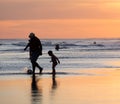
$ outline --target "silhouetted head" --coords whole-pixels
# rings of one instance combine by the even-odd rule
[[[29,38],[31,38],[35,37],[35,34],[34,33],[30,33],[29,36]]]
[[[50,51],[48,51],[48,53],[50,56],[54,54],[53,53],[50,49]]]

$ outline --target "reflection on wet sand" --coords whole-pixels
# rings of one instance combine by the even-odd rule
[[[31,89],[32,103],[33,104],[37,104],[39,101],[39,103],[42,102],[42,88],[39,86],[38,88],[38,83],[40,79],[36,79],[38,78],[34,75],[36,74],[33,74],[32,77]]]
[[[40,80],[40,76],[36,76],[34,75],[36,74],[32,75],[31,90],[31,104],[43,104],[45,101],[46,103],[45,99],[49,99],[50,97],[50,102],[53,98],[54,100],[56,90],[58,86],[56,79],[56,76],[54,75],[53,74],[51,80],[52,78],[52,83],[51,85],[51,81],[47,81],[45,78],[41,79]],[[41,83],[38,81],[42,80],[42,83]],[[47,96],[46,93],[47,91],[51,91],[47,93]],[[49,90],[49,86],[50,84],[50,88]],[[44,87],[45,88],[42,87],[43,85]]]
[[[56,76],[54,75],[52,75],[52,81],[50,93],[50,100],[51,98],[50,103],[53,104],[54,104],[55,98],[56,100],[56,94],[58,93],[56,93],[58,89],[58,83],[56,79]]]
[[[54,91],[57,89],[57,85],[56,76],[54,75],[52,75],[52,87],[51,87],[53,92]]]

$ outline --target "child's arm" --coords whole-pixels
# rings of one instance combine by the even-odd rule
[[[56,57],[57,62],[60,64],[60,62],[58,58]]]

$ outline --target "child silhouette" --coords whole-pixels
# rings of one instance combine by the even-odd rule
[[[49,62],[52,62],[52,74],[56,74],[55,68],[58,63],[60,64],[60,63],[59,59],[55,56],[51,50],[49,52],[48,50],[48,55],[51,56],[51,61]]]

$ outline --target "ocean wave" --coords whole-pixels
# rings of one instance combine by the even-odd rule
[[[82,41],[84,40],[77,40],[71,41],[73,40],[68,40],[64,41],[60,40],[59,41],[57,40],[51,41],[53,40],[42,40],[41,42],[44,48],[46,46],[51,47],[55,47],[56,44],[60,44],[59,45],[61,49],[66,49],[71,47],[86,48],[92,48],[90,49],[94,48],[92,49],[97,48],[108,49],[108,47],[111,47],[110,51],[113,47],[114,50],[114,47],[119,48],[120,46],[120,42],[116,41],[118,42],[108,42],[110,43],[104,42],[97,42],[99,43],[95,42],[97,43],[91,42],[90,42],[86,40]],[[27,45],[27,41],[23,40],[18,40],[16,41],[12,41],[8,42],[8,41],[0,43],[0,45],[4,46],[2,45],[4,45],[9,47],[10,45],[14,46],[18,47],[16,46],[21,47],[25,47]]]
[[[51,42],[45,42],[43,41],[42,45],[47,46],[56,46],[54,45],[59,44],[59,46],[67,48],[65,47],[70,47],[70,46],[74,47],[72,46],[79,47],[104,47],[106,45],[100,44],[79,44],[81,43],[77,44],[76,42],[70,43],[68,42],[70,41],[66,42],[62,41],[64,42],[55,42],[57,43]]]
[[[0,52],[24,52],[24,49],[2,49],[4,50],[0,50]]]
[[[12,43],[12,45],[19,46],[26,46],[27,43],[25,42],[19,42],[17,43]]]
[[[71,56],[73,57],[69,57],[65,56],[67,57],[59,57],[59,59],[68,59],[72,60],[79,59],[112,59],[110,58],[114,59],[118,58],[119,60],[120,56],[77,56],[75,57]],[[41,59],[41,58],[40,57],[40,59]]]
[[[109,41],[102,39],[104,40],[83,40],[85,39],[81,40],[83,39],[79,40],[80,39],[76,40],[41,40],[41,42],[43,46],[44,49],[48,49],[51,48],[49,49],[53,48],[54,49],[56,44],[59,44],[60,50],[61,48],[64,52],[65,50],[69,51],[69,49],[71,50],[86,51],[104,51],[109,50],[107,51],[112,50],[120,50],[120,42],[117,40],[109,40]],[[22,48],[24,49],[24,48],[27,44],[27,40],[5,40],[1,42],[0,45],[0,51],[7,51],[5,52],[9,51],[7,52],[14,51],[22,51],[21,47]]]
[[[119,51],[120,49],[120,48],[116,47],[116,48],[111,47],[111,48],[106,47],[104,48],[92,48],[80,49],[80,48],[77,50],[82,51]]]

